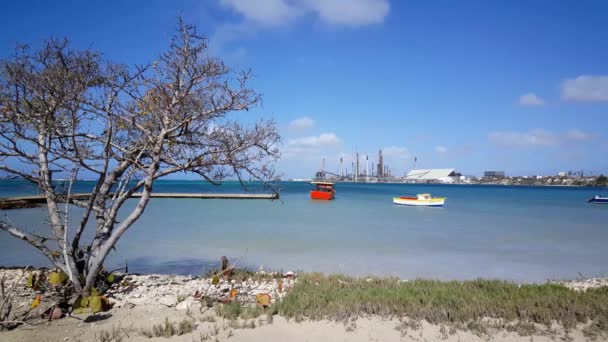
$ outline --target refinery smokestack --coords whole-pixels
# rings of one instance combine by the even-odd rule
[[[342,178],[344,176],[343,171],[343,159],[341,156],[340,161],[340,177]]]
[[[379,158],[377,168],[377,177],[382,177],[384,173],[383,161],[382,150],[379,150]]]
[[[369,180],[369,159],[367,154],[366,156],[366,182],[370,181]]]
[[[359,154],[357,149],[356,154],[356,167],[355,178],[355,182],[357,182],[360,173],[359,162]]]

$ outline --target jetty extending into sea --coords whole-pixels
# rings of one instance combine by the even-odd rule
[[[228,193],[152,193],[149,197],[154,198],[187,199],[259,199],[272,200],[280,198],[278,193],[266,194]],[[0,198],[0,208],[5,210],[9,209],[32,208],[46,203],[46,198],[42,195],[32,195],[30,196],[24,196],[5,198]],[[90,198],[90,194],[86,193],[78,193],[70,195],[70,199],[79,200],[86,200]],[[136,193],[129,197],[134,198],[139,198],[143,195],[140,193]],[[65,202],[66,198],[60,199],[60,202]]]

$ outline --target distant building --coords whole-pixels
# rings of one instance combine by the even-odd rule
[[[567,173],[566,175],[566,172],[559,172],[557,175],[560,177],[566,177]]]
[[[379,150],[379,158],[377,166],[377,177],[383,177],[384,175],[384,170],[383,161],[382,150]]]
[[[504,178],[505,176],[505,172],[503,171],[484,171],[484,177],[489,178]]]
[[[406,177],[406,181],[432,182],[451,183],[460,182],[462,175],[453,168],[449,169],[422,169],[412,170],[407,173]]]

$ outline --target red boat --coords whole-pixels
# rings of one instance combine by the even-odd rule
[[[315,189],[310,192],[311,199],[316,200],[334,200],[335,194],[334,183],[328,182],[311,182],[311,184],[315,185]]]

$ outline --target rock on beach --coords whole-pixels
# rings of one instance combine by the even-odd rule
[[[213,279],[188,276],[166,275],[152,274],[154,275],[127,275],[122,284],[130,283],[130,286],[119,285],[112,288],[108,291],[108,296],[116,307],[121,307],[127,304],[142,305],[160,304],[180,310],[187,310],[193,306],[198,305],[206,300],[219,301],[230,296],[231,290],[236,290],[236,300],[242,304],[255,304],[256,294],[270,294],[272,301],[281,300],[295,283],[293,277],[287,277],[281,278],[282,287],[280,288],[277,279],[268,279],[255,281],[251,278],[243,282],[221,278],[217,285],[212,284]],[[200,299],[193,297],[196,293],[200,294]]]

